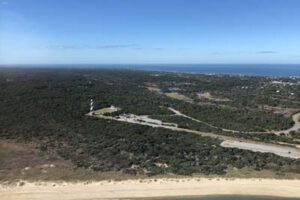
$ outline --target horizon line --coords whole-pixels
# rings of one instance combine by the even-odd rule
[[[118,65],[124,66],[125,65],[300,65],[300,63],[50,63],[52,64],[44,63],[23,63],[19,64],[17,63],[1,64],[0,62],[0,66],[28,66],[30,65],[34,66],[38,65],[45,66],[56,66],[63,65],[67,66],[72,65],[109,65],[109,66]]]

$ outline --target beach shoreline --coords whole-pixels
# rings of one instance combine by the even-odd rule
[[[300,180],[255,179],[232,179],[216,178],[212,179],[204,178],[162,178],[160,179],[143,179],[135,180],[113,181],[108,180],[104,181],[90,182],[87,181],[83,182],[20,182],[14,185],[0,185],[0,199],[5,200],[33,200],[37,199],[56,200],[54,199],[69,200],[113,199],[140,198],[163,198],[189,196],[209,196],[230,195],[253,196],[263,196],[289,198],[300,198]]]

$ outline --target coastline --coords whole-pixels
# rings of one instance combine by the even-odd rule
[[[189,196],[189,197],[198,196],[240,195],[243,196],[263,196],[291,198],[300,198],[300,180],[255,179],[232,179],[216,178],[212,179],[204,178],[163,178],[159,179],[147,179],[116,181],[110,181],[110,180],[94,182],[23,182],[25,185],[0,185],[0,199],[5,200],[32,200],[39,199],[54,200],[58,199],[65,200],[73,200],[78,199],[82,200],[101,199],[140,198],[163,198]]]

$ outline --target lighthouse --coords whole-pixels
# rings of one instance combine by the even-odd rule
[[[93,112],[94,108],[94,102],[92,98],[90,101],[90,112]]]

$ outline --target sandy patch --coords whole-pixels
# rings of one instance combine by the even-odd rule
[[[89,183],[85,182],[75,183],[26,183],[21,186],[0,186],[0,199],[3,200],[58,200],[75,200],[101,199],[110,198],[114,199],[123,198],[163,197],[187,196],[196,195],[202,196],[209,195],[260,195],[284,197],[300,197],[300,180],[284,180],[262,179],[215,179],[193,178],[188,178],[184,179],[155,179],[133,180],[122,181],[118,182],[110,181],[95,182]]]

